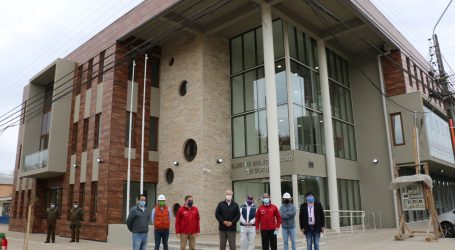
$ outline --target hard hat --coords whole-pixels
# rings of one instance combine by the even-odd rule
[[[286,192],[286,193],[283,194],[283,199],[291,199],[291,195],[290,194]]]
[[[166,199],[164,195],[162,194],[159,195],[157,200],[160,201],[165,201]]]

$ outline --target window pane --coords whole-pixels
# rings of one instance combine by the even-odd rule
[[[342,157],[346,159],[350,159],[351,158],[349,142],[348,135],[348,125],[344,123],[342,123],[343,134],[344,148],[343,146],[345,155],[343,156]]]
[[[340,117],[341,119],[346,121],[347,119],[346,102],[345,97],[345,93],[349,91],[345,89],[341,86],[338,86],[339,91],[338,96],[339,94],[340,104],[340,112],[341,116]]]
[[[284,57],[284,51],[283,36],[282,21],[280,20],[278,20],[273,22],[273,37],[274,47],[275,59],[279,58]]]
[[[155,117],[150,117],[150,131],[149,146],[149,150],[152,151],[158,151],[158,124],[159,118]]]
[[[350,150],[351,156],[350,154],[350,159],[355,161],[356,159],[357,161],[356,152],[356,146],[355,133],[354,126],[350,125],[349,126],[349,140]]]
[[[234,157],[238,157],[245,156],[245,134],[244,121],[244,117],[242,116],[240,117],[236,117],[232,119],[233,123],[233,151]]]
[[[291,68],[292,76],[291,74],[292,88],[292,99],[295,104],[298,104],[302,106],[304,105],[303,99],[304,89],[304,84],[305,80],[303,75],[298,73],[298,69],[295,68],[297,64],[291,64]]]
[[[289,49],[290,57],[295,59],[297,60],[296,43],[296,31],[294,26],[290,25],[288,25],[288,33],[289,45]]]
[[[277,103],[279,104],[288,102],[287,101],[287,91],[286,78],[286,74],[284,65],[284,61],[281,61],[277,62],[277,65],[281,65],[281,68],[277,68],[276,71],[276,85],[277,99]]]
[[[346,90],[344,94],[345,94],[345,101],[346,109],[347,121],[354,123],[352,107],[351,96],[351,92],[347,90]]]
[[[303,32],[297,32],[297,45],[298,51],[297,49],[298,56],[298,60],[303,63],[307,65],[308,65],[307,55],[306,54],[306,49],[305,36]]]
[[[319,63],[318,64],[317,49],[317,42],[313,39],[311,39],[311,48],[312,52],[313,62],[312,68],[314,68],[318,67]]]
[[[257,65],[261,65],[264,64],[263,44],[262,33],[262,27],[261,27],[257,29],[256,30],[256,47]]]
[[[287,150],[291,149],[290,148],[290,137],[289,132],[288,111],[288,106],[286,105],[280,105],[282,106],[278,106],[278,127],[279,139],[280,151]]]
[[[258,120],[257,113],[252,113],[254,114],[249,114],[245,116],[246,122],[246,129],[247,149],[247,155],[252,155],[259,154],[259,144],[258,133],[259,135],[258,128]]]
[[[248,72],[244,74],[245,92],[245,111],[248,111],[253,110],[256,105],[255,104],[256,97],[256,93],[254,84],[256,79],[256,71],[254,70]]]
[[[258,112],[259,118],[259,128],[260,148],[260,153],[267,153],[268,151],[268,141],[267,122],[266,111],[264,110]]]
[[[266,104],[266,94],[265,85],[264,70],[265,69],[261,68],[256,71],[258,71],[258,75],[257,79],[255,83],[255,86],[257,90],[257,96],[256,94],[257,104],[257,109],[265,108]]]
[[[404,144],[404,140],[402,130],[401,118],[401,114],[396,114],[392,116],[392,121],[394,136],[395,144],[397,145]]]
[[[244,98],[243,79],[243,75],[239,75],[232,78],[232,114],[235,114],[240,113],[244,111]]]
[[[231,40],[231,74],[237,73],[243,69],[242,54],[242,36],[237,37]]]
[[[244,65],[244,69],[248,69],[257,65],[255,60],[256,58],[255,51],[255,35],[254,31],[251,31],[243,35],[243,49]]]

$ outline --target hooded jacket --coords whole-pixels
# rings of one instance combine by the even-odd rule
[[[179,209],[176,216],[175,223],[176,234],[193,234],[200,233],[200,218],[199,213],[197,207],[194,206],[190,207],[183,206],[179,208]]]

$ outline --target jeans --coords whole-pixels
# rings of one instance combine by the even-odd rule
[[[134,233],[132,234],[133,246],[133,250],[145,250],[147,246],[147,243],[148,233]]]
[[[282,228],[282,233],[284,245],[284,250],[288,250],[288,238],[290,237],[292,245],[292,250],[296,250],[296,240],[295,242],[296,237],[296,233],[295,228]]]
[[[228,240],[229,244],[229,249],[231,250],[235,250],[236,248],[236,231],[219,231],[220,241],[220,250],[225,250],[226,248],[226,243]]]
[[[265,250],[269,250],[269,246],[271,250],[277,250],[277,235],[275,234],[275,230],[261,230],[262,249]]]
[[[163,246],[164,250],[168,250],[168,249],[169,229],[167,229],[162,230],[156,230],[154,231],[155,245],[154,249],[157,250],[159,250],[161,241],[163,242]]]
[[[312,246],[314,243],[314,250],[319,250],[319,241],[321,232],[315,231],[310,225],[310,229],[306,232],[307,250],[311,250],[313,249]]]
[[[255,226],[242,226],[240,227],[241,241],[241,250],[253,250],[254,248],[255,230]]]

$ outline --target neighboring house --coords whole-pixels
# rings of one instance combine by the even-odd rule
[[[6,224],[9,222],[9,218],[11,207],[12,196],[13,176],[0,174],[0,224]]]

